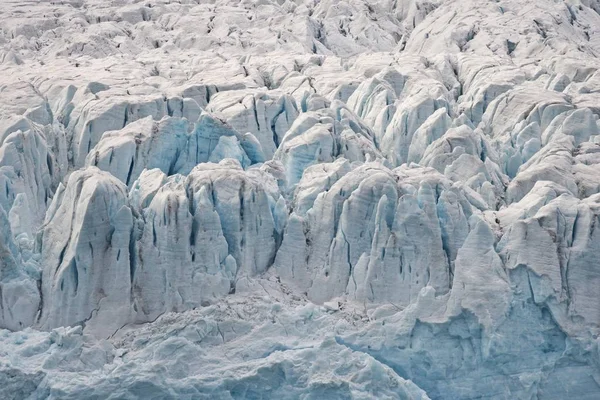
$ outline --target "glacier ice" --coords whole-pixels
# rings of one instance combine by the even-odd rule
[[[41,296],[44,302],[39,318],[39,326],[47,328],[72,325],[87,320],[102,336],[118,328],[128,320],[129,306],[127,299],[131,290],[130,245],[134,220],[132,212],[127,203],[127,188],[113,176],[92,167],[73,172],[69,177],[67,184],[54,198],[41,233],[41,258],[43,263]]]
[[[269,0],[236,2],[231,0],[70,0],[58,2],[2,2],[0,11],[0,397],[8,399],[154,398],[213,399],[596,399],[600,397],[600,269],[600,5],[599,0],[463,2],[444,0]]]

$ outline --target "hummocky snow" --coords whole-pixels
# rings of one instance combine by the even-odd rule
[[[11,399],[600,399],[600,0],[376,0],[39,0],[3,0],[0,5],[0,329],[0,398]]]

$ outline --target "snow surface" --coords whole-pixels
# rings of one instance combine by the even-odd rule
[[[600,6],[599,0],[465,1],[439,0],[177,0],[2,0],[0,12],[0,399],[599,399],[600,393]]]

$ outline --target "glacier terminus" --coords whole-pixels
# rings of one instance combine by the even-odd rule
[[[600,400],[600,0],[1,0],[0,5],[0,399],[207,399]]]

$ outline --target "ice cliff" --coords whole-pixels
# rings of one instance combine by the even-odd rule
[[[0,3],[0,397],[8,399],[267,399],[599,399],[600,391],[600,6],[599,0],[534,1],[308,0],[180,0],[79,0],[28,2],[9,0]]]

